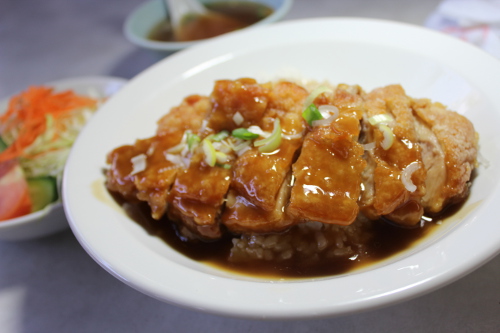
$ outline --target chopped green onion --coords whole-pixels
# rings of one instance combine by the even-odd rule
[[[218,151],[216,151],[215,156],[216,154],[216,159],[217,163],[221,163],[219,164],[225,163],[229,161],[229,156],[226,154],[222,152]]]
[[[266,153],[271,152],[275,150],[280,146],[281,142],[281,129],[280,122],[278,118],[276,118],[274,124],[274,128],[270,136],[267,138],[255,141],[253,146],[259,147],[259,151],[263,153]]]
[[[384,124],[379,124],[378,126],[381,131],[382,131],[384,138],[382,142],[381,143],[381,147],[385,150],[387,150],[393,145],[394,141],[394,135],[392,130],[391,129],[391,128]]]
[[[195,134],[188,132],[187,133],[187,138],[186,140],[188,145],[188,149],[191,150],[197,145],[199,144],[201,140],[199,136]]]
[[[312,91],[306,99],[304,104],[306,108],[307,107],[312,104],[313,104],[314,100],[320,95],[325,92],[333,92],[331,88],[330,88],[326,86],[322,85],[320,86],[319,86]]]
[[[231,169],[232,166],[230,164],[224,163],[226,164],[218,165],[221,167],[225,169]]]
[[[211,167],[215,166],[216,162],[216,151],[213,146],[211,142],[211,141],[206,138],[202,142],[202,147],[205,157],[205,163]]]
[[[233,136],[240,139],[246,140],[250,140],[255,139],[259,137],[259,135],[251,132],[244,128],[239,128],[232,131],[232,136]]]
[[[244,122],[244,119],[240,112],[236,112],[233,116],[233,118],[232,118],[235,123],[235,124],[239,126],[240,125]]]
[[[173,154],[179,154],[183,152],[186,147],[186,144],[189,139],[190,136],[194,135],[190,130],[186,130],[184,133],[180,143],[166,150],[166,153]],[[188,145],[188,149],[190,150],[189,143]]]
[[[178,154],[182,152],[186,146],[187,145],[183,142],[181,142],[181,143],[166,150],[167,153],[174,154]]]
[[[380,124],[386,124],[390,123],[394,121],[393,117],[389,114],[380,114],[372,116],[368,120],[368,122],[373,126]]]
[[[318,108],[313,104],[311,104],[303,111],[302,116],[307,122],[311,126],[313,121],[324,119],[320,112]]]
[[[212,135],[211,136],[211,141],[215,141],[217,142],[221,141],[229,136],[229,132],[225,130],[222,131],[216,134]]]
[[[265,138],[269,137],[272,134],[269,132],[263,131],[259,126],[255,125],[251,125],[251,126],[247,128],[249,132],[256,134]]]
[[[394,134],[392,130],[388,125],[390,123],[394,121],[393,115],[386,113],[383,114],[378,114],[368,118],[368,122],[373,126],[377,126],[382,133],[384,138],[380,144],[383,149],[386,150],[390,149],[394,142]]]
[[[407,190],[410,192],[415,192],[417,188],[417,186],[413,183],[411,178],[413,173],[420,168],[420,167],[419,163],[415,161],[406,166],[402,171],[401,178],[402,182]]]
[[[249,141],[244,141],[244,142],[239,144],[235,146],[234,147],[234,151],[238,154],[236,155],[240,156],[248,150],[251,149],[251,142]]]
[[[130,161],[132,164],[132,169],[133,169],[130,174],[130,175],[134,175],[145,170],[147,166],[147,156],[144,154],[140,154],[136,156],[135,156],[130,159]]]
[[[165,153],[165,157],[167,161],[169,161],[174,164],[177,165],[184,165],[184,163],[181,155],[175,154],[173,154]]]
[[[234,145],[228,140],[223,140],[219,142],[213,142],[213,145],[216,150],[227,154],[233,151],[233,149]]]

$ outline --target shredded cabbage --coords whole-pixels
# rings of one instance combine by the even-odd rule
[[[53,176],[59,178],[62,174],[63,169],[70,150],[79,133],[86,123],[95,112],[97,108],[80,108],[71,112],[66,116],[62,116],[55,119],[50,115],[46,115],[46,129],[44,133],[38,136],[32,144],[25,148],[24,152],[24,156],[18,159],[27,177]],[[10,130],[4,130],[1,134],[3,139],[8,146],[17,139],[17,127],[14,127]]]

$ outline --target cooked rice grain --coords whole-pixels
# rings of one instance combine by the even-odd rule
[[[239,263],[256,260],[275,260],[279,261],[308,259],[312,262],[322,258],[351,257],[359,258],[366,255],[366,242],[373,236],[370,227],[372,222],[360,215],[354,223],[348,226],[330,225],[314,222],[310,222],[297,225],[283,233],[277,234],[247,234],[232,240],[233,246],[231,250],[229,260],[234,263]]]

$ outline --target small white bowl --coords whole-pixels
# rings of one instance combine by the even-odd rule
[[[45,207],[44,209],[30,214],[8,220],[0,221],[0,240],[6,240],[11,241],[32,239],[49,235],[69,227],[65,216],[62,203],[59,201]],[[57,90],[66,90],[70,89],[81,95],[85,95],[96,98],[105,98],[109,97],[118,91],[127,81],[121,78],[100,76],[69,78],[43,84],[45,86],[53,87]],[[0,115],[6,108],[9,98],[0,103]]]
[[[159,52],[164,55],[183,49],[207,40],[207,39],[197,41],[181,42],[168,42],[154,41],[148,38],[149,34],[158,23],[165,18],[165,9],[161,1],[164,0],[152,0],[140,6],[135,10],[131,14],[126,20],[124,26],[124,33],[128,40],[137,46]],[[288,12],[292,6],[293,0],[255,0],[254,2],[265,4],[273,9],[273,13],[269,16],[245,29],[268,24],[281,20]],[[205,3],[222,2],[220,0],[200,0]]]

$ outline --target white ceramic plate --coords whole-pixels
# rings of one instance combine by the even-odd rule
[[[393,304],[431,291],[455,280],[472,271],[496,255],[500,248],[500,224],[495,217],[500,194],[498,185],[499,173],[500,83],[500,62],[468,44],[444,35],[413,26],[383,21],[345,18],[341,19],[318,19],[286,22],[221,38],[178,53],[153,66],[135,78],[119,93],[110,100],[85,128],[75,145],[68,162],[64,180],[64,203],[71,227],[84,248],[103,268],[128,285],[160,300],[203,311],[234,316],[258,318],[303,318],[344,314]],[[153,134],[158,119],[185,96],[194,93],[209,94],[215,79],[253,77],[262,81],[291,76],[335,83],[359,84],[366,90],[394,83],[401,83],[412,97],[427,97],[445,104],[471,119],[480,135],[481,153],[487,162],[480,166],[469,199],[463,209],[431,235],[407,251],[365,269],[334,277],[293,281],[266,280],[232,274],[186,258],[158,239],[149,235],[122,212],[105,191],[101,171],[105,164],[105,156],[113,148]],[[108,133],[105,137],[95,133]]]
[[[41,237],[60,231],[68,227],[67,221],[64,215],[62,204],[58,201],[37,212],[16,218],[0,222],[0,240],[23,240]],[[127,81],[123,79],[114,77],[98,76],[89,76],[63,79],[56,81],[45,83],[42,85],[53,87],[58,91],[71,89],[79,94],[96,98],[106,98],[117,92]],[[4,113],[10,97],[0,103],[0,113]]]

